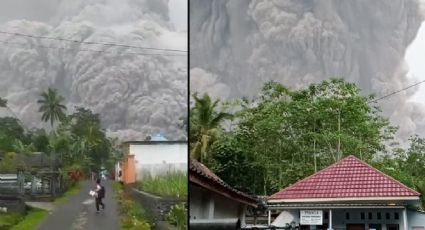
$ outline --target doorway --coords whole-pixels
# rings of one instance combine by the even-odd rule
[[[365,230],[365,225],[363,224],[347,224],[347,230]]]
[[[399,230],[399,225],[397,224],[387,224],[386,227],[387,225],[387,230]]]

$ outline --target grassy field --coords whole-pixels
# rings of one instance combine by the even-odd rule
[[[31,230],[35,228],[48,214],[48,211],[47,211],[40,209],[32,208],[30,209],[29,209],[27,214],[23,219],[23,220],[18,223],[19,224],[13,226],[10,230]]]
[[[188,184],[187,179],[187,174],[180,172],[174,172],[176,173],[171,173],[161,176],[146,178],[143,179],[143,181],[139,181],[137,185],[138,189],[152,194],[164,197],[179,197],[183,198],[187,197]]]

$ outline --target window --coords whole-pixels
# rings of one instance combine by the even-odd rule
[[[379,211],[377,214],[377,219],[380,220],[381,218],[381,213]]]
[[[372,213],[370,211],[368,214],[368,218],[369,220],[373,218],[372,215]]]
[[[396,212],[394,214],[394,219],[398,220],[399,218],[399,214],[400,213]]]
[[[328,212],[324,212],[324,218],[326,221],[329,217]]]
[[[386,218],[387,220],[390,219],[390,213],[387,212],[386,214]]]
[[[374,230],[372,229],[377,230],[381,230],[382,228],[381,229],[381,224],[369,224],[369,230]]]
[[[348,212],[346,212],[345,215],[346,220],[349,220],[350,218],[350,213]]]
[[[365,213],[361,212],[361,219],[364,220],[365,218]]]

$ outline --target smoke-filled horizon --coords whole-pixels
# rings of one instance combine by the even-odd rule
[[[180,126],[180,118],[187,115],[187,56],[142,55],[133,53],[177,54],[171,52],[144,50],[132,48],[81,44],[77,43],[0,34],[0,82],[0,97],[7,98],[9,106],[28,128],[43,127],[36,101],[42,91],[50,87],[58,89],[59,93],[65,97],[68,113],[73,112],[75,106],[81,106],[100,114],[103,125],[111,136],[118,137],[122,140],[139,140],[148,135],[159,133],[172,140],[181,139],[187,136]],[[168,0],[75,0],[71,1],[59,0],[26,1],[21,0],[0,1],[0,31],[93,42],[125,44],[135,46],[187,50],[187,31],[180,29],[170,20]],[[85,49],[100,50],[106,52],[90,52]]]
[[[340,1],[336,0],[318,1],[278,0],[274,1],[252,0],[214,0],[210,1],[192,0],[190,10],[190,74],[191,91],[207,92],[212,95],[224,98],[232,98],[244,96],[253,96],[258,93],[264,82],[274,80],[296,89],[333,77],[341,77],[351,82],[357,83],[365,95],[373,93],[379,97],[413,84],[417,80],[406,76],[408,70],[404,58],[406,49],[415,37],[423,19],[423,5],[419,0],[375,1]],[[425,108],[417,102],[408,101],[409,97],[415,93],[415,87],[379,102],[383,112],[399,130],[397,134],[399,141],[404,142],[412,134],[425,134]]]

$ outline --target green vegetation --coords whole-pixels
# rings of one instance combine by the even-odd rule
[[[56,199],[55,199],[54,203],[56,204],[60,204],[64,203],[69,200],[69,198],[79,193],[80,189],[80,184],[78,183],[71,187],[61,196]]]
[[[17,224],[12,227],[11,230],[32,230],[36,226],[48,215],[48,211],[46,211],[41,209],[31,208],[33,209],[29,209],[27,215]]]
[[[168,173],[164,175],[153,177],[147,177],[142,180],[138,182],[138,189],[158,196],[167,197],[180,197],[184,198],[187,197],[188,184],[187,179],[187,174],[182,172],[175,172],[173,173]]]
[[[35,225],[36,226],[47,216],[48,212],[44,210],[35,208],[30,208],[29,210],[28,208],[26,215],[22,215],[14,213],[1,213],[0,216],[0,229],[21,230],[29,230],[34,229]]]
[[[393,140],[397,127],[392,126],[387,118],[382,115],[373,95],[364,96],[356,85],[340,79],[330,79],[296,91],[276,82],[267,82],[258,96],[251,99],[244,98],[221,102],[217,99],[213,104],[206,94],[201,99],[194,95],[195,103],[191,109],[190,120],[190,145],[191,153],[202,153],[190,155],[205,164],[227,183],[246,192],[269,195],[335,162],[348,155],[354,155],[367,162],[419,192],[425,192],[425,184],[422,179],[425,175],[425,139],[417,136],[411,138],[410,148],[403,149]],[[226,111],[236,111],[231,115],[222,115],[218,122],[203,122],[211,117],[217,118],[219,114],[227,114]],[[224,121],[228,118],[232,118],[227,127],[223,129]]]
[[[210,97],[205,93],[200,99],[195,92],[193,96],[195,101],[195,105],[191,111],[190,123],[191,129],[190,135],[191,139],[191,152],[190,154],[193,158],[201,161],[206,158],[207,150],[211,143],[217,135],[219,126],[221,122],[232,117],[230,114],[223,112],[216,112],[216,107],[218,106],[219,100],[212,101]]]
[[[24,217],[21,215],[13,213],[0,213],[0,229],[9,229],[13,226],[17,224],[21,221],[22,221]]]
[[[28,129],[22,125],[18,118],[14,117],[6,117],[0,118],[0,159],[6,158],[7,164],[2,161],[0,167],[0,172],[14,172],[17,164],[13,164],[13,157],[11,153],[23,153],[30,154],[33,152],[42,152],[53,158],[57,158],[62,159],[65,164],[62,169],[65,175],[65,179],[72,180],[68,177],[68,173],[77,170],[87,174],[91,171],[100,171],[101,161],[107,169],[113,166],[118,157],[118,146],[116,140],[107,138],[105,132],[102,128],[99,114],[95,114],[90,110],[86,108],[76,107],[73,113],[68,113],[65,105],[65,101],[64,97],[60,95],[56,89],[48,88],[47,92],[41,92],[40,97],[37,101],[41,115],[41,120],[50,123],[51,130],[41,129]],[[0,98],[0,106],[8,109],[14,114],[7,106],[7,100]]]
[[[40,104],[39,112],[42,112],[42,118],[41,116],[42,121],[46,122],[50,121],[51,126],[53,127],[54,122],[57,121],[61,121],[65,118],[65,114],[66,106],[62,104],[64,102],[64,98],[60,95],[58,93],[56,89],[48,88],[48,91],[40,94],[41,98],[36,102]]]
[[[131,200],[125,193],[121,184],[117,182],[113,182],[112,187],[115,192],[116,199],[118,203],[119,209],[119,215],[121,225],[121,229],[126,230],[150,230],[151,226],[149,218],[146,212],[140,204]]]
[[[187,213],[188,213],[183,203],[173,205],[169,213],[165,215],[165,219],[171,224],[175,226],[180,230],[184,230],[187,229]]]

